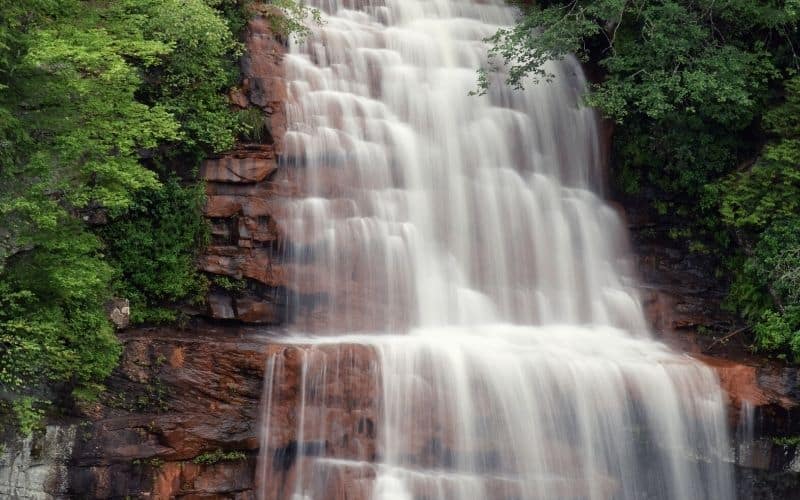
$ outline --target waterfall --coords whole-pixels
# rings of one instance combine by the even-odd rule
[[[712,370],[650,338],[637,294],[624,227],[618,214],[602,199],[602,157],[596,112],[579,104],[587,85],[580,66],[573,58],[548,65],[554,81],[530,82],[525,91],[508,88],[499,72],[486,95],[474,96],[477,68],[487,66],[484,38],[514,21],[515,12],[499,0],[313,0],[324,16],[306,40],[292,42],[285,64],[288,92],[285,167],[301,188],[286,202],[278,223],[285,239],[296,314],[290,335],[270,354],[264,388],[261,452],[258,469],[260,499],[320,500],[653,499],[733,499],[723,398]]]

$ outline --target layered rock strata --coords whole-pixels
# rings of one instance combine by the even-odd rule
[[[82,407],[89,420],[78,426],[69,474],[69,486],[67,494],[75,498],[226,498],[244,499],[253,498],[253,483],[257,437],[258,406],[269,339],[247,329],[218,329],[208,324],[185,330],[153,329],[133,330],[122,335],[125,351],[120,366],[109,381],[109,389],[99,403]]]
[[[65,495],[68,489],[69,464],[75,440],[77,426],[68,424],[62,425],[49,425],[30,436],[0,445],[0,498],[24,498],[47,500]]]
[[[276,221],[277,212],[281,210],[281,198],[291,196],[293,187],[285,178],[278,175],[283,147],[282,141],[286,128],[284,105],[286,94],[281,62],[286,48],[272,33],[266,18],[256,17],[248,24],[246,38],[246,53],[242,61],[242,85],[231,93],[231,102],[242,109],[249,108],[256,119],[251,134],[261,141],[242,145],[234,151],[219,157],[207,159],[202,165],[200,175],[207,183],[207,201],[204,212],[212,227],[212,242],[200,260],[200,268],[214,277],[206,313],[210,318],[257,324],[275,324],[283,322],[288,314],[286,292],[287,279],[281,233]]]

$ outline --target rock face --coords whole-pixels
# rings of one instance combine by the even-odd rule
[[[646,311],[657,335],[677,349],[688,353],[715,369],[728,399],[730,433],[738,440],[736,456],[738,488],[741,498],[764,499],[800,499],[800,376],[800,370],[777,361],[753,355],[748,348],[745,331],[734,315],[723,310],[722,302],[726,294],[726,284],[713,273],[717,265],[711,258],[695,254],[668,236],[670,221],[659,217],[646,207],[628,202],[625,207],[630,224],[633,248],[638,264],[638,270],[643,282],[642,291]]]
[[[366,346],[288,346],[253,327],[216,326],[200,322],[182,330],[165,328],[132,329],[120,334],[125,349],[119,367],[107,382],[108,390],[97,403],[82,405],[85,420],[74,424],[48,427],[45,433],[13,444],[0,453],[0,497],[42,499],[70,498],[113,499],[139,498],[168,499],[228,499],[247,500],[255,498],[256,477],[266,481],[269,498],[283,499],[282,488],[296,472],[298,450],[322,446],[329,457],[375,459],[376,406],[379,379],[375,377],[375,354]],[[280,377],[276,378],[267,413],[276,431],[261,440],[258,432],[264,414],[259,410],[267,358],[280,359]],[[352,474],[364,472],[333,469],[315,479],[325,482],[326,491],[342,494],[325,498],[353,498]],[[329,368],[333,358],[341,370],[323,392],[302,395],[303,373]],[[298,401],[304,401],[307,426],[301,440],[298,433]],[[258,448],[263,448],[269,467],[256,474]]]
[[[364,285],[357,268],[341,273],[353,278],[326,288],[328,270],[310,262],[319,232],[297,229],[291,210],[293,200],[308,195],[307,171],[302,156],[284,145],[287,118],[285,108],[289,98],[283,72],[284,45],[270,32],[269,22],[258,16],[248,24],[246,40],[247,51],[242,62],[242,84],[230,96],[232,104],[256,114],[262,113],[265,130],[260,142],[240,144],[238,149],[216,158],[208,158],[201,167],[201,175],[207,184],[207,201],[203,212],[211,225],[212,241],[200,259],[199,267],[210,276],[212,285],[204,315],[215,320],[264,325],[300,323],[302,329],[313,331],[322,325],[321,318],[328,319],[327,304],[337,301],[334,296],[344,290],[356,297],[353,301],[364,305],[354,314],[358,327],[374,326],[377,316],[383,322],[384,307]],[[354,181],[341,169],[331,168],[314,174],[316,194],[329,196],[340,186],[349,186]],[[343,201],[332,209],[344,212],[352,209],[351,204]],[[353,318],[349,317],[341,321],[352,327]]]
[[[185,330],[157,329],[132,330],[122,335],[125,351],[120,366],[108,382],[109,389],[99,402],[82,408],[90,420],[79,426],[72,457],[67,494],[77,498],[252,498],[256,451],[259,447],[257,435],[258,411],[268,339],[254,330],[232,328],[220,329],[204,323]]]
[[[289,488],[298,479],[311,490],[319,493],[313,497],[335,500],[356,499],[368,500],[375,474],[373,464],[377,455],[376,431],[379,411],[380,387],[376,353],[370,347],[356,344],[325,344],[319,345],[273,345],[269,350],[261,423],[271,430],[261,441],[263,461],[256,475],[256,482],[265,500],[280,500],[290,498],[293,492]]]
[[[279,324],[288,316],[286,287],[287,282],[281,233],[277,220],[281,207],[281,197],[291,195],[291,188],[276,175],[280,168],[286,122],[284,107],[285,95],[282,64],[285,48],[269,29],[268,22],[260,16],[248,23],[246,38],[247,52],[242,61],[242,85],[231,93],[231,103],[256,114],[262,113],[264,130],[259,143],[243,144],[236,150],[223,156],[206,160],[201,167],[201,177],[207,181],[207,199],[205,213],[212,227],[212,242],[200,261],[201,269],[217,278],[209,298],[206,313],[210,318],[260,324]]]
[[[260,154],[252,154],[241,157],[227,156],[216,159],[206,160],[203,165],[200,174],[207,182],[237,184],[254,184],[264,180],[278,169],[274,156],[265,152]]]
[[[68,491],[68,466],[73,449],[77,425],[66,424],[64,425],[50,425],[28,437],[7,443],[0,450],[0,498],[20,498],[42,500],[61,498]]]
[[[375,469],[364,465],[376,459],[376,431],[379,421],[380,378],[375,371],[375,353],[364,345],[286,345],[255,327],[216,326],[199,321],[185,330],[161,328],[133,329],[120,335],[125,348],[121,364],[107,383],[109,390],[98,403],[81,407],[88,421],[72,427],[75,443],[68,469],[63,466],[66,457],[48,451],[43,456],[62,456],[56,467],[39,460],[50,472],[42,476],[30,464],[21,468],[28,486],[42,483],[41,489],[51,495],[31,498],[170,498],[253,499],[260,484],[267,499],[286,499],[286,489],[300,469],[313,470],[314,490],[329,492],[324,499],[368,499]],[[793,394],[783,372],[715,358],[703,359],[717,368],[725,389],[752,403],[732,426],[735,432],[748,433],[753,444],[738,453],[741,490],[754,492],[749,498],[798,498],[794,471],[800,463],[790,447],[779,446],[772,439],[778,421],[785,422],[784,435],[789,435],[798,421],[790,409]],[[301,380],[324,372],[337,382],[310,392]],[[272,431],[268,436],[259,436],[259,428],[268,417]],[[26,478],[36,476],[69,479],[47,483]],[[264,454],[263,469],[256,470],[258,451]],[[64,450],[65,446],[48,444],[45,449]],[[264,395],[265,372],[271,392]],[[425,442],[425,436],[416,436],[412,442]],[[301,406],[305,427],[299,428]],[[343,460],[318,460],[316,456]]]
[[[109,318],[118,330],[126,328],[130,325],[130,304],[128,299],[115,298],[106,304],[106,310]]]

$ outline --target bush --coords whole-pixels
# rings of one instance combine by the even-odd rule
[[[180,124],[180,142],[173,145],[179,152],[220,151],[233,147],[238,129],[237,117],[228,104],[226,92],[238,79],[238,69],[235,63],[243,48],[230,29],[228,23],[212,5],[225,5],[232,9],[230,2],[206,2],[202,0],[124,0],[113,4],[112,13],[125,21],[121,29],[130,30],[135,27],[146,40],[161,43],[171,48],[168,54],[146,67],[145,83],[139,94],[144,102],[160,106],[175,117]],[[229,14],[237,11],[229,10]]]
[[[239,112],[238,116],[242,133],[242,138],[251,142],[260,143],[265,142],[269,134],[268,126],[266,116],[262,110],[258,108],[249,108]]]
[[[800,361],[800,219],[776,222],[759,235],[757,243],[743,263],[734,281],[728,301],[728,307],[738,312],[754,325],[755,341],[755,348],[762,351],[783,354],[791,354],[794,359]]]
[[[207,151],[231,148],[240,124],[226,102],[227,89],[237,78],[236,60],[241,48],[230,27],[244,25],[243,5],[234,0],[124,0],[112,2],[85,2],[77,0],[34,0],[23,2],[0,2],[0,298],[0,419],[27,430],[50,402],[70,393],[81,399],[94,399],[117,361],[120,349],[103,304],[117,293],[131,298],[136,321],[174,319],[176,303],[201,297],[206,284],[194,268],[194,257],[206,239],[201,211],[202,185],[180,186],[169,170],[190,170]],[[109,218],[110,226],[97,229]]]
[[[24,436],[29,436],[36,429],[40,426],[44,411],[41,405],[42,402],[32,397],[22,397],[12,402],[12,411],[20,432]]]
[[[11,258],[0,276],[0,363],[0,385],[7,400],[0,413],[11,413],[23,432],[31,429],[30,420],[40,413],[57,392],[80,391],[105,378],[116,364],[121,350],[104,310],[112,268],[101,258],[101,243],[94,235],[84,232],[78,223],[67,220],[53,233],[46,233],[36,246]]]
[[[137,195],[136,202],[126,215],[113,221],[100,231],[107,246],[110,260],[118,271],[115,287],[116,294],[131,300],[131,319],[134,323],[171,321],[177,317],[174,309],[164,307],[185,300],[196,303],[203,300],[208,286],[207,280],[197,270],[196,259],[207,243],[209,236],[208,227],[202,215],[202,208],[205,198],[204,185],[200,183],[186,187],[181,186],[177,178],[173,177],[166,181],[161,189],[144,191]]]
[[[721,183],[718,191],[723,222],[735,232],[744,255],[734,260],[736,271],[728,305],[754,324],[755,346],[759,350],[791,355],[800,362],[800,167],[800,77],[786,81],[785,101],[764,115],[765,130],[774,138],[764,149],[762,155],[748,171],[733,173]]]

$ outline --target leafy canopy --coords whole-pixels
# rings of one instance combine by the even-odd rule
[[[650,203],[654,210],[672,226],[669,232],[695,250],[714,253],[733,277],[729,304],[755,326],[755,348],[800,356],[800,303],[796,294],[800,264],[797,237],[800,232],[800,78],[796,77],[800,63],[796,48],[800,46],[800,0],[546,0],[520,5],[520,22],[489,37],[491,65],[479,72],[479,85],[484,91],[494,78],[504,78],[516,88],[552,78],[545,62],[577,54],[598,77],[585,100],[616,123],[613,156],[614,185],[622,195]]]
[[[50,400],[71,393],[85,395],[96,392],[115,365],[121,350],[103,307],[116,291],[133,299],[139,319],[153,318],[148,311],[197,297],[204,286],[192,260],[203,245],[204,225],[201,212],[203,188],[185,175],[205,153],[232,147],[240,126],[224,95],[237,78],[235,63],[241,49],[230,26],[243,27],[244,9],[238,2],[215,0],[134,0],[88,2],[76,0],[0,0],[0,353],[0,415],[11,414],[19,427],[28,432]],[[184,181],[175,180],[174,170],[184,173]],[[174,311],[159,318],[174,318]]]

